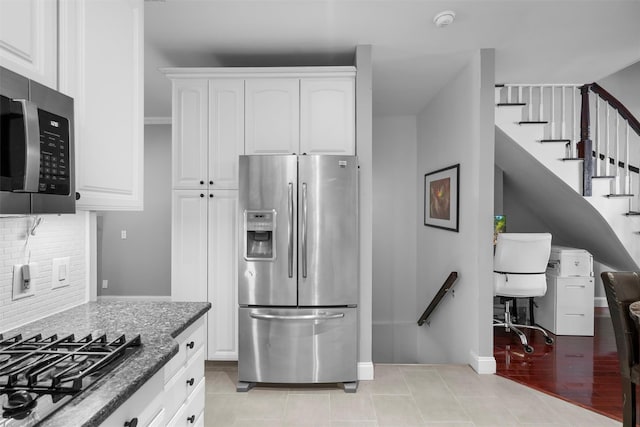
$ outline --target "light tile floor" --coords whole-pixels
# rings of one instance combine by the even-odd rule
[[[495,375],[478,375],[469,366],[455,365],[375,365],[375,381],[360,381],[357,393],[348,395],[338,386],[259,386],[246,393],[236,393],[237,367],[235,363],[207,362],[205,373],[206,383],[205,427],[384,427],[427,426],[436,427],[538,427],[547,426],[620,427],[621,423],[593,412]]]

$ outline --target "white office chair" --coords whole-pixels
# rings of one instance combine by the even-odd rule
[[[504,322],[494,318],[494,327],[504,327],[507,332],[511,330],[518,335],[526,353],[533,353],[533,348],[529,344],[525,335],[520,329],[525,328],[541,331],[545,338],[545,343],[549,345],[553,344],[553,340],[544,329],[534,325],[514,324],[511,319],[510,306],[511,301],[515,302],[515,298],[528,298],[545,295],[547,287],[545,273],[551,250],[551,233],[500,233],[497,237],[494,258],[494,295],[500,297],[505,303],[505,309]]]

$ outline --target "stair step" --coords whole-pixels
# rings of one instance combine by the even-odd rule
[[[585,159],[581,158],[561,158],[562,161],[582,161]]]
[[[499,104],[495,104],[499,107],[505,107],[516,106],[520,107],[528,105],[525,103],[497,103]]]
[[[609,175],[611,176],[592,176],[592,179],[613,179],[617,177],[615,176]]]
[[[534,124],[548,124],[548,121],[521,121],[517,123],[521,125]]]
[[[553,143],[557,142],[568,143],[572,141],[568,139],[567,139],[543,139],[538,142],[545,143]]]
[[[604,197],[611,198],[619,198],[632,197],[635,195],[631,194],[609,194]]]
[[[640,212],[638,211],[630,211],[624,214],[627,216],[640,216]]]
[[[495,84],[495,88],[500,88],[505,87],[505,84]]]

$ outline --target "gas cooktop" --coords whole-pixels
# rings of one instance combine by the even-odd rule
[[[141,345],[140,334],[128,341],[123,334],[112,340],[108,340],[106,335],[97,336],[87,335],[77,340],[73,334],[63,336],[53,335],[46,337],[38,334],[25,338],[20,334],[6,339],[0,335],[0,400],[2,407],[2,415],[0,419],[0,427],[36,425],[114,368]]]

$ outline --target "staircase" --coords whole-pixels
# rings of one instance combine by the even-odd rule
[[[529,203],[532,213],[548,226],[554,235],[554,243],[583,248],[591,252],[596,260],[616,270],[637,270],[640,262],[640,177],[637,167],[640,163],[640,124],[622,104],[597,85],[528,85],[497,85],[496,90],[496,164],[504,171],[505,177]]]

